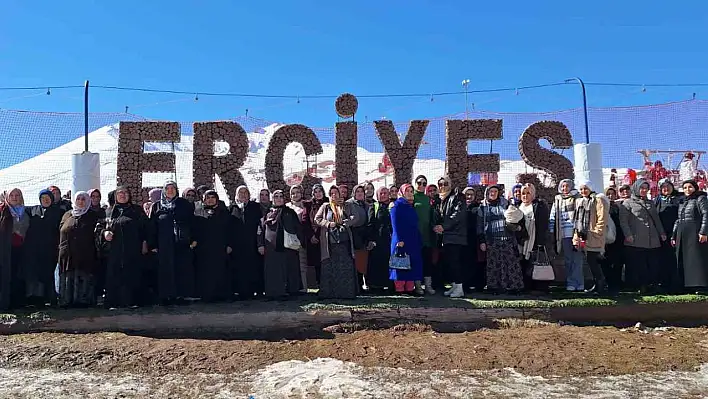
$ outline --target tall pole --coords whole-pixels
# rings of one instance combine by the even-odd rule
[[[580,85],[582,90],[583,102],[584,119],[585,129],[585,134],[586,144],[590,143],[589,133],[588,120],[588,113],[587,106],[586,89],[584,83],[578,76],[574,78],[566,79],[565,82],[568,83],[573,81],[577,81]]]
[[[84,151],[89,153],[89,81],[87,80],[85,81],[84,104],[84,129],[85,143],[85,147]]]
[[[466,120],[469,119],[468,112],[468,88],[470,81],[469,79],[466,79],[462,81],[462,84],[465,91],[465,118]]]

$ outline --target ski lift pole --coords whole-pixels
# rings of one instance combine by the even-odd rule
[[[583,101],[584,121],[586,145],[590,143],[589,133],[587,105],[586,90],[584,83],[578,76],[574,78],[566,79],[565,82],[568,83],[572,82],[573,80],[577,81],[580,85],[582,90]]]

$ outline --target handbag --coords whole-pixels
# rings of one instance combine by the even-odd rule
[[[389,268],[396,270],[411,270],[411,266],[410,259],[409,255],[404,252],[401,247],[397,247],[395,253],[390,257]]]
[[[285,248],[293,250],[298,250],[301,248],[301,244],[296,234],[290,233],[286,231],[283,228],[283,240],[284,238],[283,244]]]
[[[609,217],[608,220],[605,239],[606,240],[606,244],[613,244],[616,240],[617,229],[615,224],[611,217]]]
[[[539,246],[536,252],[536,258],[533,264],[532,279],[536,281],[551,281],[555,280],[555,274],[552,266],[549,259],[545,246]]]

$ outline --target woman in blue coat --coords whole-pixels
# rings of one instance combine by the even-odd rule
[[[415,290],[417,286],[419,289],[423,274],[422,245],[422,238],[418,226],[418,218],[415,210],[413,206],[414,194],[414,188],[409,184],[404,184],[400,189],[398,198],[390,211],[393,232],[391,242],[391,255],[395,255],[397,247],[402,247],[403,251],[410,257],[411,269],[406,271],[391,269],[389,278],[394,281],[396,291],[400,293],[405,292],[412,293],[414,292],[419,295],[423,294],[422,289]]]

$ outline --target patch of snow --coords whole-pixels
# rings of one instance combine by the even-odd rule
[[[677,372],[673,371],[615,376],[569,377],[549,377],[527,376],[510,369],[490,371],[415,371],[398,368],[366,367],[333,359],[325,358],[308,361],[289,361],[272,364],[261,369],[239,374],[226,375],[204,374],[188,375],[176,373],[163,376],[131,375],[89,373],[80,371],[60,372],[45,369],[35,370],[0,368],[0,397],[29,398],[138,398],[161,397],[239,398],[306,398],[311,397],[334,398],[360,398],[403,397],[414,394],[423,397],[467,398],[471,397],[547,399],[560,398],[627,398],[648,397],[657,398],[700,397],[708,391],[708,365],[694,372]]]

